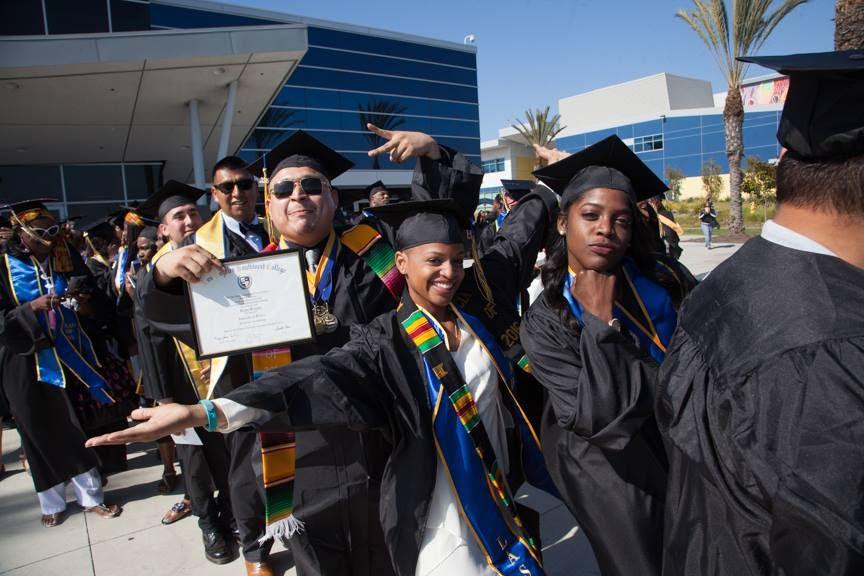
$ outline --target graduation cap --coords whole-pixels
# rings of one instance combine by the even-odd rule
[[[137,238],[145,238],[149,240],[154,243],[156,242],[157,233],[157,229],[152,226],[148,226],[141,230]]]
[[[737,60],[756,64],[789,75],[790,83],[777,133],[778,142],[794,155],[805,160],[839,159],[864,153],[864,49],[846,51],[759,57],[742,57]]]
[[[612,135],[583,150],[538,170],[532,173],[540,180],[561,196],[561,208],[565,208],[581,193],[596,188],[609,188],[623,191],[635,201],[641,201],[663,193],[668,190],[667,186],[617,135]]]
[[[429,243],[462,244],[465,236],[464,231],[471,227],[471,214],[466,214],[462,206],[451,199],[435,199],[433,200],[401,202],[367,209],[367,211],[396,229],[395,250],[402,250]]]
[[[522,198],[533,190],[535,183],[530,180],[506,180],[502,179],[501,184],[507,194],[512,200],[517,201],[521,200]]]
[[[11,215],[10,220],[12,224],[26,224],[40,217],[47,216],[53,219],[55,218],[48,210],[46,204],[58,202],[58,200],[53,198],[36,198],[3,205],[0,209],[9,210]]]
[[[265,165],[270,176],[274,175],[283,168],[296,167],[309,167],[321,173],[331,181],[354,166],[351,161],[302,130],[298,130],[292,135],[247,167],[252,174],[261,174]]]
[[[133,205],[121,205],[119,210],[112,214],[112,218],[116,226],[123,227],[123,223],[126,222],[143,228],[149,225],[154,226],[160,224],[154,217],[148,216],[141,213],[140,208],[141,204],[137,202]]]
[[[85,237],[94,237],[103,239],[108,242],[112,241],[116,238],[115,234],[114,225],[108,221],[112,218],[109,216],[84,225],[80,229],[83,233]]]
[[[205,191],[174,180],[169,180],[158,190],[141,203],[135,210],[140,215],[145,218],[155,219],[161,222],[168,213],[175,208],[191,204],[195,204]]]
[[[387,187],[384,184],[380,179],[372,184],[366,187],[365,190],[367,197],[371,197],[375,192],[379,190],[388,191]]]

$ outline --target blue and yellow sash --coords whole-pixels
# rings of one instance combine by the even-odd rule
[[[622,297],[615,302],[614,314],[630,332],[638,338],[641,347],[648,352],[660,364],[665,357],[666,351],[677,324],[677,317],[669,295],[663,288],[639,272],[638,268],[632,260],[625,259],[622,266],[622,273],[625,283],[622,287]],[[573,297],[571,291],[574,275],[571,270],[564,280],[563,295],[572,313],[581,321],[583,310],[581,306]]]
[[[60,388],[66,388],[66,378],[63,370],[64,366],[78,378],[88,389],[92,397],[100,403],[111,404],[115,402],[107,390],[107,383],[95,367],[100,365],[88,335],[79,325],[77,315],[74,311],[63,306],[58,306],[53,312],[55,326],[50,325],[48,312],[37,312],[36,317],[44,333],[52,339],[53,347],[38,350],[35,355],[37,380]],[[46,293],[46,287],[38,265],[31,256],[27,262],[5,253],[4,257],[14,298],[17,305],[32,301]],[[64,275],[57,273],[53,279],[55,295],[62,296],[67,291],[67,281]]]
[[[443,342],[442,333],[434,320],[405,296],[397,314],[402,327],[423,357],[427,387],[433,411],[433,427],[438,456],[450,479],[461,513],[470,526],[490,566],[503,575],[544,574],[536,546],[525,530],[470,391]],[[538,440],[507,383],[512,376],[509,364],[495,341],[479,320],[453,308],[454,312],[465,322],[481,343],[495,366],[506,392],[501,396],[519,425],[527,457],[522,456],[530,482],[541,488],[554,491],[540,449]]]

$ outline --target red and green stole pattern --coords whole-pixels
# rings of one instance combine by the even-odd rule
[[[340,239],[344,246],[362,258],[365,262],[381,280],[396,300],[401,297],[404,286],[404,278],[399,272],[395,265],[395,252],[388,242],[381,240],[381,234],[374,228],[366,224],[360,224],[343,232]]]

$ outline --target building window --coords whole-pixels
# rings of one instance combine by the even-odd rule
[[[653,134],[655,135],[642,136],[634,138],[633,149],[635,153],[659,150],[663,149],[663,134]]]
[[[484,173],[490,173],[503,172],[505,169],[505,158],[494,158],[496,159],[484,160],[481,163],[481,168]]]

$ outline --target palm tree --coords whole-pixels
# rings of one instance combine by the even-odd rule
[[[358,105],[360,127],[373,150],[384,144],[384,139],[376,134],[368,131],[367,124],[372,124],[385,130],[395,130],[405,123],[405,119],[399,116],[405,112],[407,107],[397,102],[373,99],[366,105]],[[380,169],[380,163],[379,156],[374,156],[372,169]]]
[[[550,145],[557,135],[567,127],[565,126],[559,126],[560,117],[559,113],[549,118],[550,107],[546,105],[545,109],[527,110],[525,114],[527,121],[517,120],[518,124],[512,125],[523,137],[532,148],[535,143],[541,147],[545,147],[550,148]],[[536,155],[536,167],[542,167],[546,165],[546,160]]]
[[[693,0],[694,8],[691,12],[680,8],[675,15],[687,23],[703,41],[712,53],[727,83],[728,87],[723,113],[727,156],[730,169],[730,233],[744,233],[744,225],[741,198],[743,143],[743,124],[744,112],[740,86],[748,65],[737,60],[738,57],[750,55],[758,50],[783,18],[794,9],[809,0],[779,0],[779,4],[771,11],[774,0],[731,0],[731,23],[727,11],[726,0]]]
[[[864,49],[864,0],[837,0],[835,6],[835,50]]]

